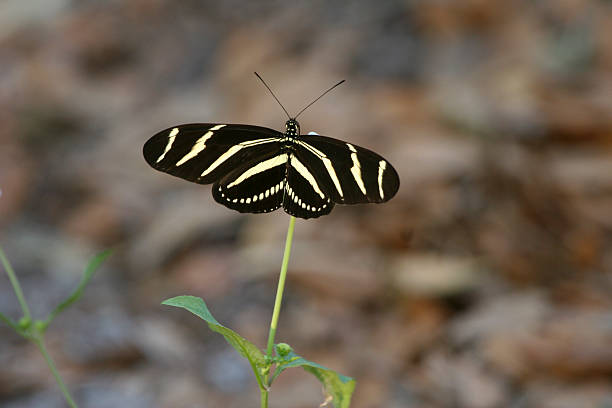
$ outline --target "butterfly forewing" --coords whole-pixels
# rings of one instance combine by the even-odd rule
[[[221,178],[237,168],[249,163],[256,164],[262,157],[266,157],[279,148],[278,140],[282,137],[281,133],[264,127],[245,125],[227,124],[187,124],[172,127],[158,133],[146,142],[143,149],[144,157],[149,164],[156,169],[187,180],[203,184],[209,184]]]
[[[340,140],[318,135],[306,135],[296,142],[298,147],[295,151],[295,155],[311,169],[312,173],[316,174],[320,187],[334,202],[339,204],[376,203],[386,202],[394,196],[399,188],[399,177],[391,164],[379,155],[367,149]]]

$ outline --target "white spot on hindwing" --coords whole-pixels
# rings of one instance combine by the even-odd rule
[[[231,193],[228,197],[228,191],[223,189],[227,187],[219,186],[220,196],[225,198],[228,203],[254,204],[258,201],[262,201],[267,198],[274,195],[275,193],[282,189],[283,184],[282,180],[278,183],[270,187],[264,191],[247,198],[246,197],[240,198],[231,198]],[[256,212],[270,212],[275,210],[279,207],[275,207],[269,208],[264,209],[255,207]]]

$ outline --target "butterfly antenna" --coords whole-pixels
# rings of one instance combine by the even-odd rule
[[[287,111],[284,107],[280,102],[279,100],[275,95],[270,88],[263,79],[257,72],[254,72],[254,73],[269,91],[274,98],[285,112],[289,119],[291,119],[291,118]]]
[[[296,115],[294,119],[295,119],[308,108],[328,93],[335,88],[345,82],[345,80],[341,80],[341,81],[337,83],[328,89],[322,94],[306,106]]]

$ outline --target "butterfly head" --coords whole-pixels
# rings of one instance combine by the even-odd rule
[[[300,134],[300,127],[298,121],[294,119],[289,119],[286,123],[286,129],[285,134],[286,136],[291,138],[298,137]]]

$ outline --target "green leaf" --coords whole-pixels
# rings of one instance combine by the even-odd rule
[[[45,320],[40,322],[39,329],[44,332],[53,319],[69,306],[80,298],[86,286],[91,279],[94,273],[111,253],[111,250],[105,250],[92,258],[88,264],[76,289],[51,312]]]
[[[263,378],[263,371],[269,366],[266,362],[264,354],[253,344],[232,330],[222,325],[212,316],[203,299],[193,296],[179,296],[163,301],[161,304],[183,308],[206,321],[210,329],[224,336],[227,342],[243,356],[248,360],[256,377],[259,386],[262,390],[265,389]]]
[[[350,377],[344,376],[330,369],[313,362],[306,360],[292,351],[287,352],[287,345],[281,344],[275,346],[277,357],[277,364],[275,372],[270,381],[270,386],[275,378],[283,371],[288,368],[297,367],[301,367],[306,371],[314,375],[323,385],[326,391],[332,399],[333,404],[335,408],[348,408],[350,405],[351,397],[356,385],[356,381]]]

